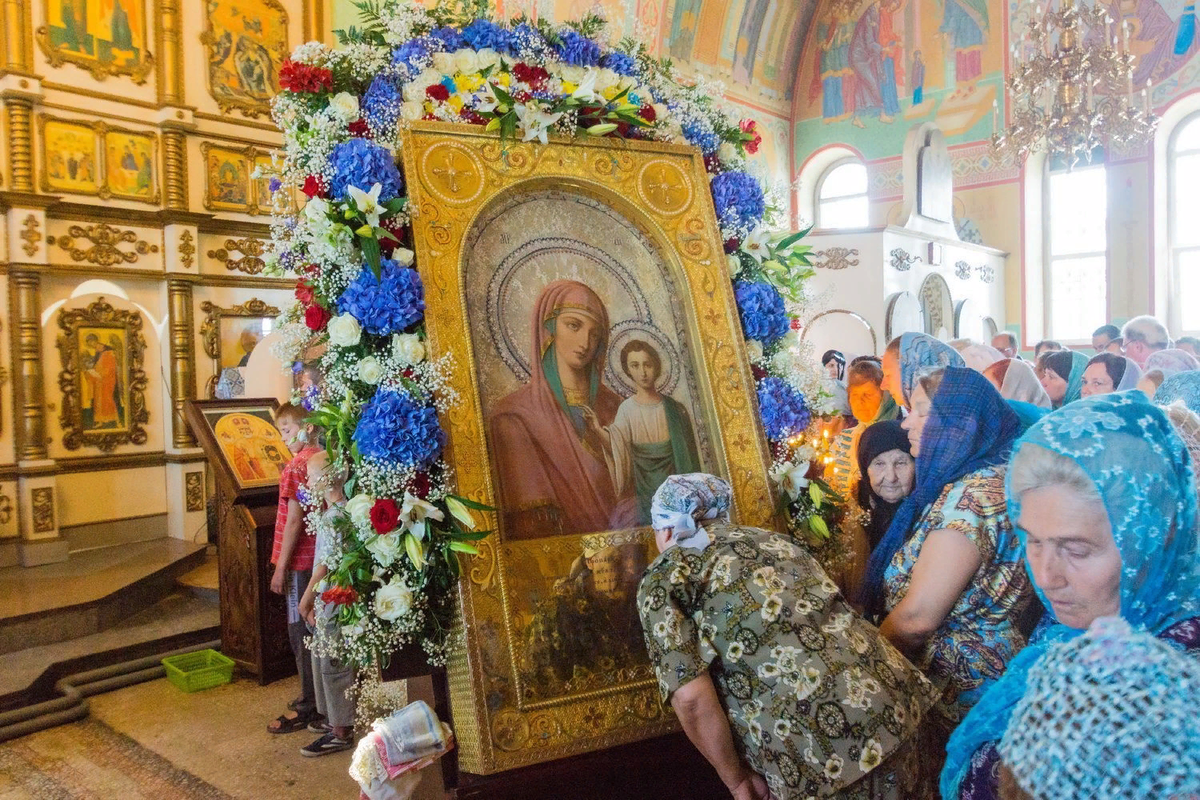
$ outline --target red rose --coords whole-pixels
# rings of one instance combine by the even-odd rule
[[[762,141],[762,137],[756,128],[756,121],[752,120],[741,120],[740,127],[743,133],[743,146],[748,153],[752,154],[756,153]]]
[[[300,269],[301,273],[312,275],[317,275],[320,269],[318,264],[313,263],[309,263],[302,266]]]
[[[302,187],[302,191],[309,200],[315,196],[326,197],[327,188],[321,178],[313,175],[308,175]]]
[[[620,138],[630,138],[630,135],[634,130],[628,122],[620,121],[616,123],[617,126],[615,132]]]
[[[356,601],[358,597],[357,592],[351,587],[333,586],[322,593],[321,598],[325,603],[333,605],[349,605]]]
[[[487,119],[473,109],[464,108],[464,109],[460,111],[460,116],[465,123],[477,125],[485,125],[489,122]]]
[[[652,105],[648,104],[643,104],[638,112],[638,116],[648,123],[652,123],[656,121],[657,115]]]
[[[512,69],[513,76],[520,82],[528,84],[535,89],[540,89],[542,84],[549,78],[549,73],[543,68],[539,66],[533,66],[523,63],[518,63]]]
[[[532,99],[532,95],[529,91],[521,90],[514,93],[513,97],[516,102],[525,103]]]
[[[704,161],[707,172],[714,175],[718,174],[720,171],[720,165],[718,157],[715,153],[711,153],[704,156]]]
[[[393,499],[386,498],[376,500],[369,513],[370,519],[373,527],[377,533],[382,535],[394,530],[400,518],[400,509]]]
[[[736,238],[730,238],[724,242],[724,250],[726,254],[731,254],[737,251],[737,250],[740,245],[740,241]]]
[[[790,326],[791,330],[797,331],[801,330],[802,326],[801,322],[799,318],[792,318],[790,321]]]
[[[756,365],[751,365],[752,375],[756,381],[761,381],[768,377],[767,371],[761,367]]]
[[[432,485],[428,474],[422,471],[418,471],[414,476],[409,487],[413,494],[422,500],[427,497],[431,489]]]
[[[436,101],[445,101],[449,99],[450,94],[447,87],[439,83],[428,87],[426,90],[427,97]]]
[[[348,131],[352,136],[360,138],[372,138],[367,122],[364,119],[360,118],[349,124]]]
[[[332,74],[330,70],[312,66],[286,59],[280,69],[279,80],[281,88],[287,90],[299,93],[313,93],[332,89]]]
[[[313,302],[314,296],[313,288],[305,282],[302,281],[297,283],[295,291],[295,296],[300,303],[306,306],[310,306]]]
[[[305,311],[305,323],[309,328],[315,332],[323,329],[332,316],[328,310],[319,305],[311,305]]]

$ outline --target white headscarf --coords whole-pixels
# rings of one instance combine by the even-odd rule
[[[960,353],[968,367],[981,373],[994,363],[1004,360],[1005,356],[998,350],[989,345],[972,343],[962,349]]]
[[[1047,393],[1029,364],[1019,359],[1010,359],[1005,373],[1005,377],[1001,387],[1001,395],[1006,399],[1029,403],[1038,407],[1048,409],[1052,408],[1052,402]]]

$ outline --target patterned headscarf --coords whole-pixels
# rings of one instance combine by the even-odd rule
[[[1148,358],[1145,365],[1145,371],[1156,369],[1161,371],[1165,377],[1170,377],[1182,372],[1200,369],[1200,364],[1195,357],[1185,351],[1177,349],[1167,349],[1154,352]]]
[[[966,367],[948,367],[933,399],[929,416],[921,435],[921,444],[916,461],[916,476],[914,489],[897,511],[887,532],[872,553],[860,595],[860,600],[870,615],[881,616],[883,608],[883,579],[885,571],[895,554],[906,542],[924,508],[938,498],[945,486],[970,473],[988,466],[1004,463],[1021,427],[1016,415],[990,382],[977,372]]]
[[[1200,413],[1200,371],[1187,371],[1167,377],[1154,395],[1154,404],[1161,406],[1165,406],[1180,399],[1192,412]]]
[[[1029,670],[1027,689],[999,746],[1000,755],[1019,785],[1034,798],[1179,798],[1200,796],[1200,718],[1194,713],[1194,699],[1200,691],[1200,663],[1153,635],[1133,631],[1123,618],[1109,617],[1096,620],[1087,633],[1070,642],[1051,645],[1042,659]]]
[[[699,522],[714,520],[728,522],[733,493],[727,481],[713,475],[702,473],[669,476],[655,492],[651,507],[651,519],[653,527],[657,530],[672,528],[674,541],[682,546],[702,550],[709,544],[709,537]]]
[[[935,338],[922,333],[910,333],[902,334],[899,355],[902,388],[906,405],[910,405],[910,397],[918,375],[927,370],[938,367],[965,367],[965,362],[960,354],[955,349]]]
[[[1078,351],[1064,351],[1051,352],[1045,363],[1046,367],[1052,370],[1067,382],[1067,386],[1062,402],[1055,407],[1061,407],[1080,399],[1084,375],[1087,365],[1090,360],[1086,355]]]
[[[1193,486],[1193,465],[1186,448],[1164,413],[1136,390],[1088,397],[1049,415],[1033,426],[1017,443],[1013,454],[1032,444],[1072,459],[1096,483],[1111,525],[1114,539],[1122,558],[1121,616],[1136,628],[1156,634],[1181,621],[1200,615],[1200,541],[1197,529],[1197,496]],[[1082,631],[1053,623],[1037,641],[1024,648],[954,732],[947,747],[948,759],[941,778],[942,797],[955,797],[974,753],[984,743],[1002,738],[1014,708],[1025,692],[1029,670],[1045,653],[1049,644],[1078,637]],[[1009,518],[1016,522],[1021,516],[1020,498],[1013,495],[1009,471],[1007,493]],[[1035,587],[1051,621],[1053,608],[1035,582]],[[1026,546],[1026,533],[1016,526],[1022,547]]]

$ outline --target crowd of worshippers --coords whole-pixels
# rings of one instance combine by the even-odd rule
[[[1042,341],[1034,363],[1020,358],[1015,338],[1004,332],[987,344],[906,334],[889,343],[881,359],[826,352],[823,360],[843,394],[845,427],[837,433],[825,477],[857,510],[839,532],[856,552],[844,574],[829,575],[796,537],[730,523],[731,486],[706,474],[672,475],[655,494],[651,512],[659,554],[641,581],[637,605],[662,697],[735,798],[1033,798],[1040,800],[1123,798],[1200,799],[1200,717],[1192,708],[1200,693],[1200,544],[1198,540],[1197,481],[1200,452],[1200,373],[1195,340],[1171,341],[1163,325],[1149,316],[1096,331],[1093,356]]]

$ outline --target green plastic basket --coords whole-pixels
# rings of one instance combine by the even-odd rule
[[[231,681],[235,662],[215,650],[207,649],[195,652],[163,658],[162,663],[169,681],[182,691],[190,693],[225,684]]]

